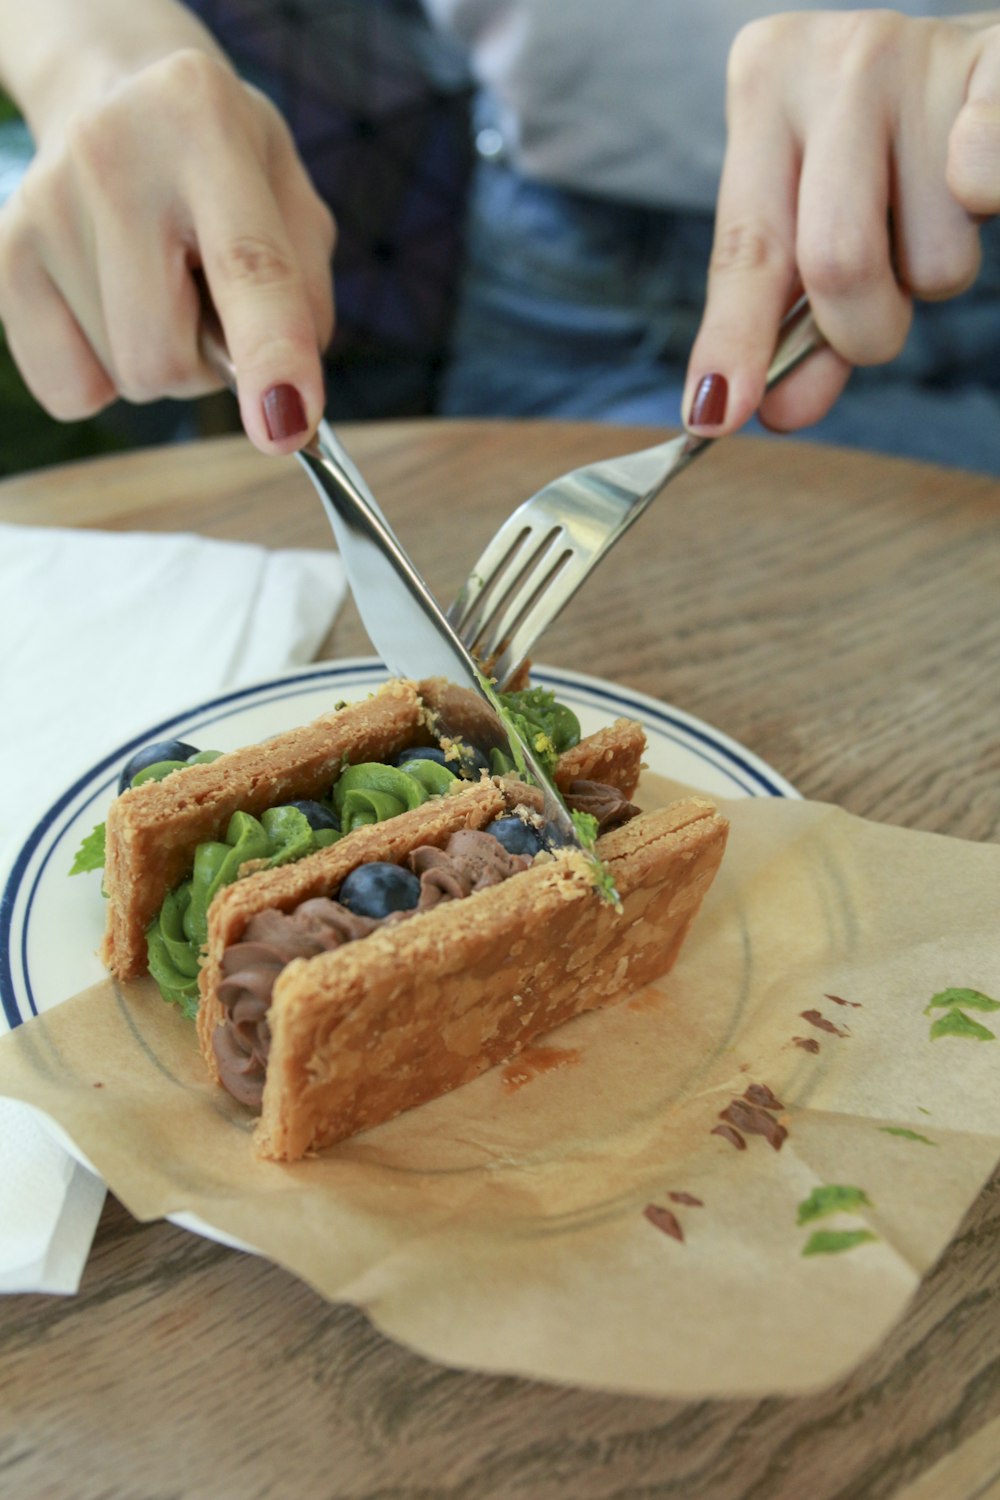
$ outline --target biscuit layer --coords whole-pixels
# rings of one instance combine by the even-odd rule
[[[452,833],[464,828],[481,828],[506,811],[505,796],[494,782],[487,780],[476,784],[456,782],[453,791],[388,820],[358,828],[343,840],[291,864],[256,873],[221,890],[209,906],[207,954],[199,976],[200,1001],[197,1024],[202,1053],[214,1077],[219,1078],[211,1035],[226,1016],[217,996],[225,948],[240,941],[253,915],[270,907],[289,913],[304,901],[336,891],[350,872],[362,864],[374,861],[402,863],[412,849],[422,844],[444,845]]]
[[[353,763],[381,759],[425,738],[422,726],[423,711],[413,683],[394,680],[369,699],[350,705],[264,742],[227,753],[213,763],[190,766],[160,782],[149,782],[125,792],[112,803],[107,819],[104,885],[109,895],[102,958],[109,969],[123,980],[145,972],[147,960],[145,932],[169,891],[191,874],[194,851],[200,842],[223,838],[231,815],[239,809],[255,816],[280,803],[324,795],[338,774],[344,757]]]
[[[459,1086],[519,1052],[530,1041],[584,1011],[615,1003],[669,970],[721,861],[729,826],[710,804],[694,797],[638,818],[601,838],[597,850],[615,879],[624,907],[620,914],[601,899],[593,886],[591,865],[580,853],[565,853],[461,901],[439,906],[329,953],[288,964],[276,981],[270,1014],[272,1042],[256,1146],[261,1156],[288,1161],[337,1142]]]

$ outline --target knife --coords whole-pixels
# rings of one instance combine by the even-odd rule
[[[443,678],[474,695],[477,747],[487,755],[495,747],[509,754],[523,781],[534,783],[541,795],[547,838],[552,845],[574,847],[595,858],[581,843],[580,835],[552,779],[500,701],[492,685],[455,632],[426,583],[396,537],[359,470],[324,418],[314,438],[295,454],[308,473],[324,505],[363,624],[377,652],[392,674],[408,678]],[[236,391],[235,373],[214,308],[205,306],[199,343],[204,359],[231,391]],[[439,732],[461,740],[464,735],[449,723],[447,707],[437,710]]]

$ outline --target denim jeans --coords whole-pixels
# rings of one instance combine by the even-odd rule
[[[439,410],[446,415],[544,416],[677,427],[686,360],[700,320],[712,234],[710,214],[657,210],[596,199],[525,180],[500,159],[477,165],[470,198],[464,270],[449,359],[439,392]],[[1000,223],[985,226],[983,269],[974,289],[948,302],[918,305],[907,347],[891,365],[856,372],[831,414],[800,436],[812,440],[904,455],[1000,476]]]

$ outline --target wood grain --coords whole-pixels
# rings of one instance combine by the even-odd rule
[[[970,1500],[991,1493],[1000,1464],[1000,1172],[996,1173],[886,1345],[836,1389],[794,1400],[682,1403],[634,1400],[445,1370],[385,1340],[357,1310],[330,1307],[278,1268],[219,1248],[166,1224],[139,1225],[109,1200],[79,1297],[12,1297],[0,1305],[0,1494],[123,1500],[242,1496],[396,1500],[530,1496],[537,1500],[918,1500]],[[971,475],[789,442],[738,439],[719,445],[662,497],[613,552],[543,640],[542,660],[613,678],[697,714],[759,752],[810,797],[831,799],[864,816],[980,840],[1000,837],[1000,739],[996,731],[1000,628],[1000,485]],[[442,596],[449,597],[497,525],[519,499],[571,465],[659,440],[660,432],[544,422],[369,425],[343,433],[416,561]],[[321,508],[295,465],[262,460],[240,438],[51,470],[0,484],[0,521],[200,532],[275,545],[331,545]],[[352,604],[326,641],[325,656],[370,652]]]

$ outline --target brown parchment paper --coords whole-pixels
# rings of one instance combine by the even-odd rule
[[[248,1116],[205,1078],[191,1027],[149,985],[99,985],[0,1040],[0,1093],[30,1102],[58,1122],[137,1218],[187,1213],[286,1267],[327,1297],[360,1305],[387,1334],[447,1364],[622,1391],[688,1398],[802,1392],[839,1379],[883,1338],[950,1237],[1000,1155],[1000,1012],[988,1008],[1000,995],[1000,849],[866,823],[825,805],[759,799],[723,804],[733,829],[722,871],[671,976],[613,1010],[577,1019],[516,1062],[447,1097],[304,1163],[286,1167],[254,1160]],[[712,1131],[732,1099],[763,1083],[780,1103],[767,1112],[789,1132],[779,1151],[762,1135],[745,1134],[743,1151]],[[841,1208],[799,1223],[817,1189],[850,1188]],[[930,1037],[933,1021],[959,1009],[974,1034]],[[638,800],[650,807],[677,789],[647,776]],[[973,1000],[924,1012],[933,997],[962,988]]]

